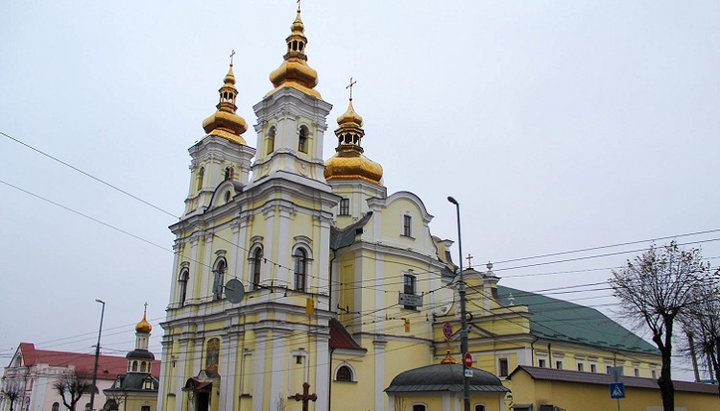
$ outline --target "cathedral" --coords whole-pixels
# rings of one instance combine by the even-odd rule
[[[299,8],[286,38],[287,50],[279,67],[270,74],[270,89],[253,108],[256,116],[254,144],[249,143],[248,123],[236,113],[236,89],[232,60],[219,92],[218,109],[201,123],[206,135],[190,148],[190,180],[183,216],[170,228],[175,237],[170,299],[165,320],[157,409],[163,411],[269,410],[273,411],[328,410],[422,411],[462,409],[463,395],[457,267],[450,258],[451,241],[432,236],[429,225],[433,217],[418,196],[408,191],[387,194],[382,166],[365,156],[363,118],[353,108],[352,81],[346,111],[328,125],[331,106],[317,90],[318,74],[308,63],[305,29]],[[468,293],[469,350],[472,354],[471,401],[473,411],[499,410],[561,409],[557,401],[573,404],[567,395],[556,400],[531,386],[547,379],[548,384],[586,381],[569,391],[580,404],[595,394],[594,405],[607,410],[605,384],[611,369],[621,369],[630,380],[655,378],[661,361],[655,348],[594,309],[500,286],[490,264],[484,272],[465,270]],[[336,154],[327,160],[322,157],[326,128],[332,128]]]
[[[383,183],[383,167],[365,156],[362,143],[365,136],[362,117],[353,109],[352,96],[334,128],[336,154],[328,160],[321,158],[331,105],[317,91],[318,73],[307,64],[305,29],[299,7],[286,41],[287,51],[280,66],[270,74],[271,90],[253,107],[257,120],[255,145],[250,144],[247,121],[236,114],[236,90],[232,62],[219,91],[218,110],[202,122],[206,136],[190,148],[190,184],[182,218],[170,227],[176,238],[170,302],[163,326],[163,359],[158,410],[291,410],[311,406],[318,410],[343,409],[342,401],[352,400],[359,409],[387,409],[387,379],[409,368],[408,364],[430,364],[434,362],[432,315],[449,311],[453,296],[453,267],[446,257],[450,243],[432,236],[428,226],[433,217],[414,193],[403,191],[389,195]]]

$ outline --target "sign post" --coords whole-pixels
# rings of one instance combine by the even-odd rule
[[[473,372],[472,368],[473,360],[471,353],[467,352],[464,355],[464,359],[463,359],[465,367],[465,374],[464,376],[469,378],[473,376]]]
[[[619,378],[622,374],[622,367],[611,367],[609,371],[613,377],[614,382],[610,384],[609,388],[610,390],[610,395],[612,399],[616,399],[617,405],[617,410],[620,411],[620,399],[625,398],[625,391],[624,384],[619,382]]]

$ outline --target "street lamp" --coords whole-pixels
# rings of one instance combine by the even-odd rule
[[[100,345],[104,313],[105,306],[105,302],[99,299],[94,300],[102,305],[100,323],[97,342],[96,346],[94,366],[93,371],[93,375],[91,391],[90,404],[90,411],[94,411],[94,400],[96,387],[97,377],[98,364],[100,349]]]
[[[461,233],[460,208],[458,201],[451,196],[448,196],[447,199],[450,203],[454,204],[456,208],[458,237],[459,259],[459,291],[461,318],[461,330],[460,334],[461,340],[461,359],[463,366],[463,385],[464,407],[464,411],[470,411],[469,380],[467,374],[467,367],[464,356],[468,351],[468,339],[466,319],[466,295],[463,270],[462,262],[463,258]]]

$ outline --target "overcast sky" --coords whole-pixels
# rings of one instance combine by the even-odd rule
[[[599,283],[634,253],[522,268],[517,266],[645,248],[645,243],[546,258],[501,263],[510,259],[720,228],[718,157],[720,146],[720,3],[716,1],[365,1],[309,0],[302,2],[310,65],[319,72],[319,92],[334,106],[325,138],[325,159],[334,154],[336,117],[346,110],[348,77],[355,77],[354,107],[365,118],[364,154],[384,166],[384,180],[389,192],[408,190],[420,195],[432,216],[431,231],[442,238],[456,239],[455,209],[445,198],[452,194],[462,205],[463,250],[474,255],[473,265],[493,260],[502,285],[533,291],[554,290],[561,286],[587,285],[555,296],[595,307],[614,317],[610,291]],[[181,215],[189,183],[189,147],[204,136],[200,122],[214,111],[230,52],[234,48],[239,114],[254,125],[252,107],[272,88],[267,75],[280,65],[296,4],[292,0],[108,2],[49,1],[0,1],[0,130],[111,183],[175,215]],[[2,282],[0,293],[0,362],[6,362],[19,341],[35,342],[39,348],[92,352],[101,312],[95,297],[107,301],[103,352],[125,354],[134,344],[133,326],[140,318],[145,300],[154,329],[150,347],[159,355],[162,319],[172,278],[172,235],[166,227],[176,219],[115,191],[0,135],[0,180],[130,233],[126,234],[0,183]],[[678,238],[679,242],[700,244],[706,257],[720,256],[720,231]],[[257,137],[249,131],[244,137],[255,147]]]

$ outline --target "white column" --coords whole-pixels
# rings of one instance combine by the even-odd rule
[[[270,410],[277,410],[279,398],[285,395],[285,390],[283,386],[283,375],[287,373],[287,365],[284,360],[287,358],[287,339],[283,338],[290,334],[283,331],[274,330],[272,336],[271,367],[271,376],[270,381],[271,385],[269,390],[270,394],[269,402],[270,404]]]
[[[189,367],[188,358],[188,351],[190,348],[189,339],[182,339],[180,342],[180,355],[175,365],[176,369],[175,386],[174,392],[176,395],[176,407],[175,411],[183,411],[184,397],[182,390]]]
[[[230,334],[223,337],[223,353],[220,364],[221,384],[220,392],[221,394],[219,406],[219,410],[234,410],[236,406],[237,395],[235,393],[236,382],[239,378],[237,374],[237,351],[238,347],[236,334]]]
[[[212,301],[212,296],[211,285],[214,278],[212,274],[213,262],[212,257],[212,244],[213,234],[209,233],[205,233],[204,236],[205,241],[204,264],[200,271],[202,272],[201,277],[201,295],[198,297],[206,301]]]
[[[316,334],[316,343],[315,348],[316,352],[315,365],[316,370],[314,391],[317,395],[317,400],[315,404],[315,411],[325,411],[329,409],[328,398],[328,393],[330,381],[330,374],[329,370],[330,366],[329,345],[329,335],[323,334]]]
[[[373,341],[375,358],[374,359],[374,396],[374,407],[375,411],[382,411],[386,409],[385,405],[384,380],[385,376],[384,365],[384,361],[385,341]]]
[[[163,411],[165,392],[165,386],[168,382],[166,379],[168,363],[170,360],[168,354],[168,348],[166,343],[162,343],[162,348],[160,368],[160,380],[158,385],[157,406],[156,410]]]
[[[256,338],[256,349],[254,365],[255,363],[255,385],[253,394],[253,411],[265,411],[263,407],[265,390],[265,383],[264,385],[265,377],[265,366],[266,348],[268,336],[268,332],[264,330],[255,332]]]
[[[176,240],[173,246],[174,253],[173,270],[171,277],[171,284],[170,299],[169,303],[170,307],[175,307],[178,301],[177,290],[179,270],[180,258],[180,253],[182,249],[182,244]]]

